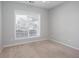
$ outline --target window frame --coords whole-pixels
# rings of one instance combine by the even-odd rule
[[[36,31],[39,31],[39,34],[35,36],[30,36],[29,38],[29,33],[27,38],[25,37],[16,38],[16,15],[18,15],[16,12],[15,17],[15,40],[20,40],[24,39],[35,38],[40,37],[40,19],[40,14],[35,14],[38,15],[38,22],[39,24],[36,26],[39,26],[39,29]],[[25,15],[27,16],[29,14],[24,14]],[[20,13],[20,15],[21,15],[21,14]],[[31,16],[32,16],[33,15],[31,15]],[[28,32],[29,32],[29,31],[28,30]],[[23,15],[23,14],[22,14],[22,15]],[[30,15],[29,15],[29,16],[30,16]]]

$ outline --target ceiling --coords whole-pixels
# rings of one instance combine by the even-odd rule
[[[23,3],[27,5],[31,5],[32,6],[41,8],[50,9],[54,7],[63,3],[65,2],[63,1],[18,1],[19,3]]]

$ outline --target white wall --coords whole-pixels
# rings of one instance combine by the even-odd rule
[[[1,18],[2,20],[1,15],[1,1],[0,4],[0,51],[2,49],[1,46],[1,38],[2,40],[1,33],[2,35],[1,30]]]
[[[48,31],[47,28],[48,30],[47,25],[48,20],[47,22],[48,15],[46,10],[38,8],[33,7],[29,6],[31,7],[24,5],[26,4],[20,4],[8,2],[3,2],[2,7],[3,5],[2,10],[3,8],[2,14],[3,12],[2,17],[3,19],[2,24],[3,29],[2,27],[3,33],[2,32],[3,38],[3,40],[2,41],[4,46],[7,45],[19,43],[26,42],[34,40],[37,40],[37,38],[35,39],[27,39],[19,40],[15,40],[15,34],[14,36],[15,32],[15,16],[14,18],[15,14],[14,16],[16,10],[23,10],[27,12],[39,13],[41,16],[41,37],[40,38],[46,38],[48,34],[47,35]],[[40,40],[41,39],[39,39],[39,40]]]
[[[49,32],[50,30],[51,39],[53,40],[57,40],[55,41],[61,42],[65,44],[69,45],[76,48],[79,48],[79,2],[67,2],[63,4],[62,5],[55,8],[51,10],[50,11],[50,21],[49,26],[50,24],[50,29]]]
[[[3,17],[2,24],[2,31],[3,29],[2,34],[3,41],[2,39],[3,45],[3,46],[8,45],[19,43],[27,42],[30,41],[39,39],[40,40],[42,38],[48,38],[48,32],[49,30],[49,35],[51,38],[49,39],[55,40],[59,42],[61,42],[68,45],[78,48],[79,48],[79,2],[67,2],[54,8],[49,11],[49,13],[45,10],[43,9],[32,7],[31,6],[29,7],[24,4],[19,4],[7,2],[3,2],[2,7],[3,5],[2,10],[2,19]],[[31,39],[15,40],[15,34],[14,36],[15,32],[15,16],[14,18],[15,14],[14,16],[16,10],[23,10],[27,12],[39,13],[41,16],[41,37],[39,38]],[[48,25],[49,23],[49,27]],[[49,18],[48,16],[49,15]]]

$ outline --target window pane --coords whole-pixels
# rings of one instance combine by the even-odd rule
[[[31,37],[32,36],[36,36],[37,35],[37,31],[35,30],[29,30],[29,36]]]
[[[28,32],[27,31],[17,30],[16,31],[16,36],[17,38],[28,37]]]
[[[40,27],[38,26],[40,25],[39,21],[39,17],[34,17],[30,15],[16,15],[16,38],[29,38],[35,36],[33,37],[38,36]]]
[[[27,24],[28,20],[27,22],[27,16],[25,15],[16,15],[16,36],[17,38],[28,37],[28,33],[27,28],[28,22]]]

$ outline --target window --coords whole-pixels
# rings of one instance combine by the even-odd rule
[[[22,38],[20,39],[25,38],[31,38],[40,36],[40,18],[38,14],[38,16],[26,15],[16,15],[16,39],[18,39]]]

